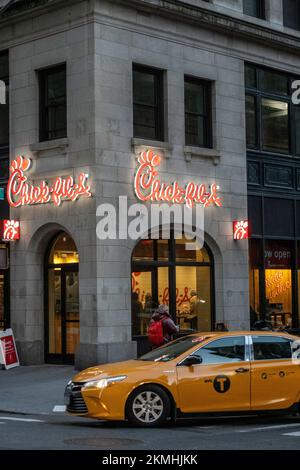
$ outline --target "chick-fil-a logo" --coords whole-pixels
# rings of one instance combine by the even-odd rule
[[[170,184],[163,182],[158,178],[159,174],[157,170],[161,163],[161,157],[150,150],[141,152],[138,158],[139,167],[136,172],[134,184],[135,193],[139,200],[144,202],[148,201],[157,202],[164,202],[178,204],[185,204],[191,208],[196,204],[202,204],[205,208],[211,205],[215,205],[222,208],[222,203],[217,193],[218,189],[216,184],[212,184],[208,190],[205,184],[197,184],[190,182],[183,188],[177,181]]]
[[[20,238],[20,223],[19,221],[11,220],[4,220],[3,223],[3,240],[8,241],[12,241],[19,240]]]
[[[240,221],[235,221],[233,222],[233,226],[234,240],[242,240],[249,239],[249,222],[246,220],[242,220]]]
[[[91,197],[90,187],[87,185],[88,175],[80,172],[77,183],[71,175],[66,178],[57,177],[51,186],[44,180],[40,182],[37,187],[28,182],[28,178],[25,174],[29,169],[31,165],[31,160],[22,156],[18,156],[11,164],[10,169],[10,176],[7,187],[7,198],[9,205],[16,208],[27,205],[42,204],[53,202],[55,206],[60,206],[62,202],[67,200],[74,201],[83,196]]]

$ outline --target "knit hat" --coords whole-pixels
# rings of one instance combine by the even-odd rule
[[[161,304],[157,309],[155,313],[157,313],[161,315],[168,315],[169,317],[169,309],[167,305]]]

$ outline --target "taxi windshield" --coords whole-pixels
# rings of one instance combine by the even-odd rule
[[[139,360],[144,361],[164,362],[168,362],[175,359],[195,346],[208,338],[208,336],[204,337],[187,336],[178,339],[169,344],[162,347],[156,349],[140,357]]]

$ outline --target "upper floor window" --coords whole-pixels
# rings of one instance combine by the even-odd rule
[[[67,136],[67,109],[66,86],[66,65],[62,65],[46,69],[39,72],[40,90],[40,141],[53,140],[53,139],[62,138]]]
[[[8,52],[3,52],[5,53],[0,53],[0,147],[4,147],[8,146],[9,142],[9,59]]]
[[[247,148],[257,150],[274,153],[300,155],[300,130],[298,124],[300,117],[300,107],[292,105],[291,98],[292,94],[291,85],[294,78],[286,74],[268,69],[258,68],[251,65],[246,65],[245,69],[246,103],[246,128]]]
[[[244,14],[254,17],[264,19],[265,17],[265,9],[264,0],[243,0],[243,10]]]
[[[297,30],[300,30],[300,7],[299,0],[283,0],[283,22],[284,26]]]
[[[163,71],[142,66],[134,65],[133,70],[133,117],[134,137],[155,140],[164,140],[164,107],[163,84]]]
[[[211,105],[211,86],[209,82],[204,81],[189,77],[185,77],[185,137],[186,145],[205,147],[211,147],[212,145]]]

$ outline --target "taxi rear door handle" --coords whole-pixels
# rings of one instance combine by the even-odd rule
[[[235,371],[238,375],[239,374],[248,373],[249,371],[249,369],[247,368],[240,368]]]

